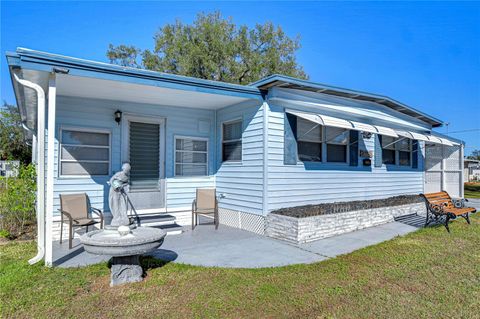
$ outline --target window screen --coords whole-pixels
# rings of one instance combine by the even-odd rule
[[[105,175],[109,175],[110,159],[110,134],[102,132],[88,132],[80,130],[68,129],[61,129],[60,161],[60,176],[82,176]]]
[[[345,129],[332,127],[325,127],[325,139],[327,146],[327,162],[336,162],[347,163],[347,151],[349,131]]]
[[[200,140],[192,138],[176,138],[175,143],[175,176],[203,176],[208,175],[207,171],[208,171],[207,167],[208,163],[207,159],[208,149],[206,140]]]
[[[222,127],[223,132],[222,151],[222,161],[242,161],[242,121],[235,121],[237,122],[224,123]]]
[[[297,136],[298,154],[299,160],[303,161],[307,161],[322,162],[322,126],[316,123],[297,117]]]

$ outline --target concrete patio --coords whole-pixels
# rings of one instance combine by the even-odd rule
[[[252,268],[273,267],[317,262],[385,241],[417,230],[421,223],[422,218],[418,216],[412,219],[399,222],[394,222],[312,242],[304,244],[296,245],[262,236],[246,231],[221,225],[216,232],[212,224],[199,225],[193,232],[188,228],[180,235],[167,236],[163,245],[151,255],[163,260],[193,265],[238,268]],[[62,267],[75,267],[87,265],[109,260],[109,257],[93,255],[84,251],[80,242],[76,239],[72,250],[68,250],[68,243],[64,242],[61,246],[58,242],[54,242],[54,265]]]

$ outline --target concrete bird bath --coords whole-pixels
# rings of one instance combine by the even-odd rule
[[[132,229],[127,226],[120,226],[117,230],[107,229],[90,232],[82,235],[80,239],[84,246],[85,251],[98,255],[105,255],[112,256],[111,277],[111,286],[121,285],[127,283],[138,282],[143,280],[143,270],[140,264],[139,256],[153,251],[162,245],[166,234],[164,230],[148,227],[140,227]]]
[[[134,282],[138,282],[143,280],[143,270],[140,264],[139,256],[153,251],[162,245],[166,234],[164,230],[148,227],[137,227],[131,224],[127,214],[129,200],[126,189],[129,183],[130,164],[126,163],[122,165],[122,170],[113,175],[109,182],[110,186],[109,203],[110,208],[113,218],[110,224],[105,226],[105,229],[98,230],[86,233],[79,238],[84,246],[85,251],[98,255],[105,255],[112,256],[111,279],[111,286]]]

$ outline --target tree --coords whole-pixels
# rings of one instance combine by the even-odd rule
[[[480,160],[480,150],[473,150],[469,156],[467,156],[468,159],[479,160]]]
[[[159,29],[154,38],[154,50],[140,49],[133,46],[125,45],[114,46],[110,44],[107,55],[111,63],[169,73],[225,82],[241,84],[247,84],[272,74],[277,73],[304,79],[308,78],[303,69],[297,62],[295,54],[300,47],[299,35],[292,39],[286,35],[280,26],[275,26],[270,22],[258,24],[251,28],[244,25],[238,26],[233,23],[231,18],[224,19],[218,11],[210,14],[199,13],[192,24],[184,24],[178,20],[173,24],[167,24]]]
[[[5,101],[3,106],[0,110],[0,159],[5,160],[19,160],[24,163],[29,163],[31,160],[31,148],[25,143],[21,119],[19,111],[17,107],[7,104]]]

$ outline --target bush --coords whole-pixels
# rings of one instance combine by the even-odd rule
[[[480,192],[480,183],[465,183],[464,186],[464,190],[468,191],[479,192]]]
[[[4,234],[8,234],[8,238],[15,238],[25,234],[26,229],[31,229],[32,225],[35,225],[36,221],[35,198],[36,200],[36,181],[35,166],[31,164],[19,166],[19,176],[15,178],[11,178],[0,177],[0,231]]]

